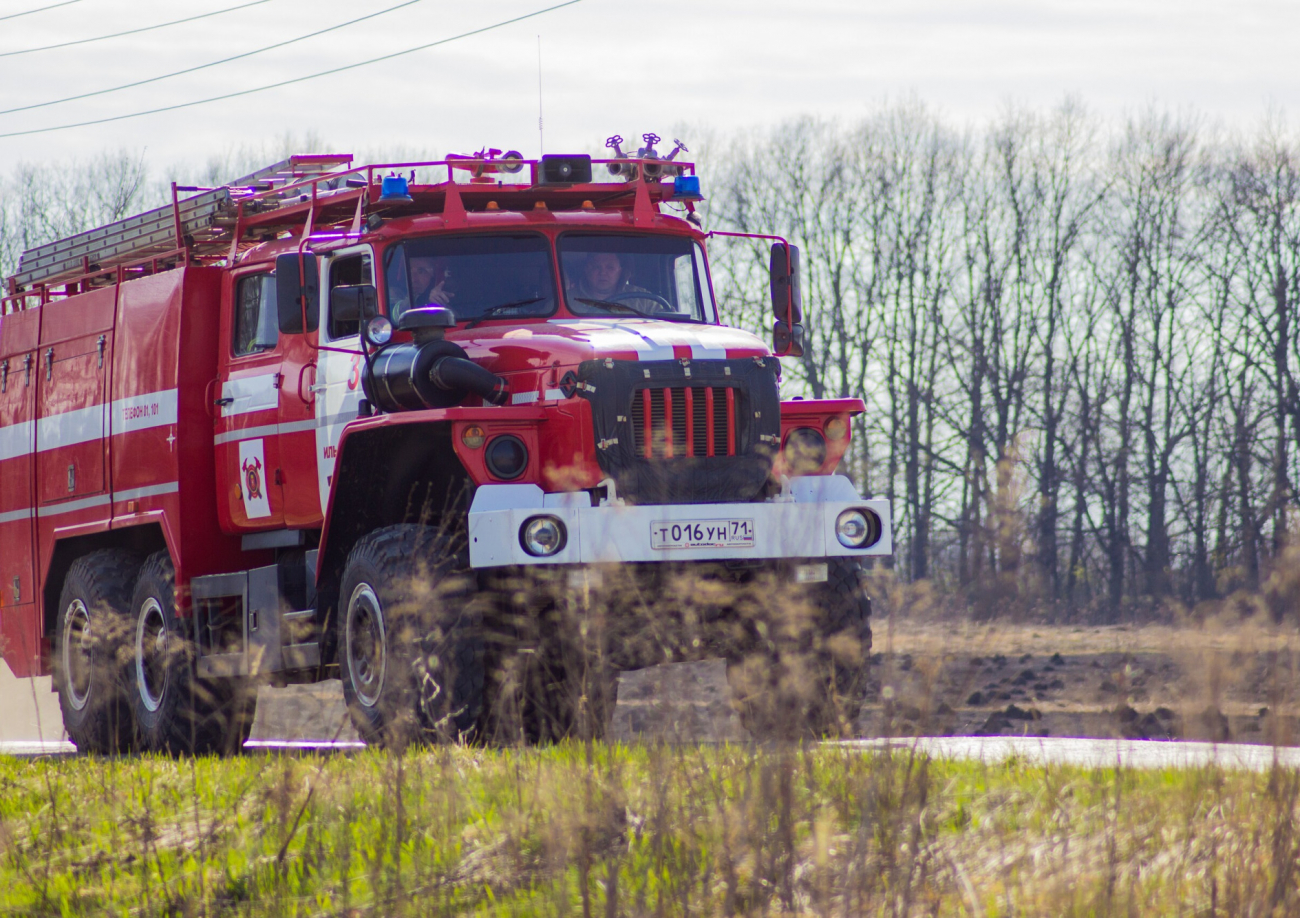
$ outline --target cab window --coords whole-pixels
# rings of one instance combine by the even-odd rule
[[[396,322],[407,309],[433,305],[451,309],[458,321],[549,316],[557,307],[550,245],[546,237],[535,234],[474,234],[470,235],[417,238],[389,247],[385,255],[388,314]]]
[[[710,291],[703,252],[698,243],[683,237],[641,234],[590,234],[568,233],[560,238],[558,247],[566,297],[570,309],[575,315],[590,316],[638,315],[675,321],[710,322],[715,313]]]
[[[237,281],[234,309],[233,336],[233,352],[236,357],[273,349],[278,343],[278,322],[275,278],[273,274],[265,273],[245,276]]]

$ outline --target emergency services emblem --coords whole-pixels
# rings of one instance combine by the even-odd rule
[[[261,489],[261,461],[255,458],[251,463],[246,460],[243,465],[246,489],[249,499],[259,499],[263,496]]]
[[[265,489],[263,439],[240,441],[239,450],[241,491],[246,516],[250,519],[264,518],[272,515]]]

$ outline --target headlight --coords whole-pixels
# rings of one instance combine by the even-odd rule
[[[552,516],[537,516],[526,520],[520,531],[520,542],[525,551],[536,557],[548,557],[560,552],[565,547],[567,540],[567,531],[561,520]]]
[[[786,463],[790,470],[797,474],[805,474],[817,471],[826,463],[827,447],[825,438],[821,432],[812,428],[803,427],[792,430],[786,438],[784,449]]]
[[[528,465],[528,451],[522,440],[517,436],[506,434],[492,439],[486,449],[485,458],[488,469],[495,478],[507,481],[513,480],[522,475]]]
[[[845,510],[839,514],[836,523],[836,534],[840,543],[846,548],[866,548],[872,546],[880,539],[882,530],[880,518],[871,510],[864,508]]]

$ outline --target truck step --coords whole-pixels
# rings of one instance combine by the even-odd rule
[[[318,642],[287,645],[282,647],[281,652],[284,670],[302,669],[319,666],[320,662],[320,647]]]

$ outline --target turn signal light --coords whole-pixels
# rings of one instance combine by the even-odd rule
[[[834,417],[827,421],[824,428],[827,440],[836,441],[843,440],[847,434],[847,424],[842,418]]]
[[[480,427],[475,425],[465,428],[462,434],[462,442],[467,448],[476,450],[482,447],[485,441],[485,431]]]

